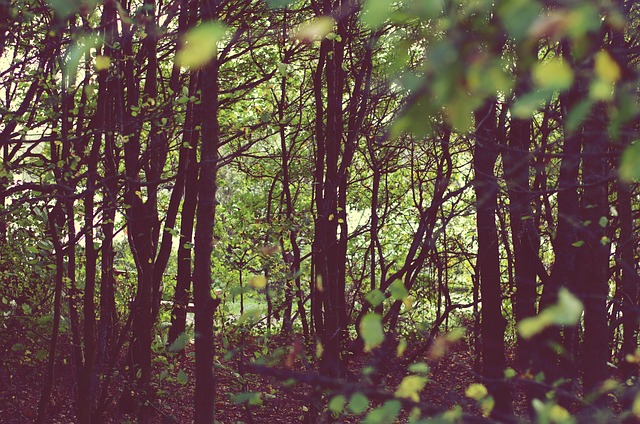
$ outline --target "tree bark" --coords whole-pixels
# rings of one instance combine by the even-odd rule
[[[491,414],[496,418],[504,419],[512,415],[511,395],[508,385],[504,380],[505,358],[504,334],[506,321],[502,314],[502,293],[500,272],[497,229],[495,221],[498,187],[494,169],[498,154],[496,139],[496,125],[497,117],[495,100],[489,100],[475,113],[476,123],[476,142],[473,161],[475,175],[474,184],[476,199],[477,217],[478,251],[477,259],[480,273],[480,290],[482,305],[482,322],[481,326],[482,342],[483,375],[486,379],[489,392],[495,399],[495,407]]]
[[[215,420],[215,406],[216,382],[213,364],[214,346],[213,320],[216,304],[211,295],[211,256],[213,248],[213,233],[217,185],[218,153],[220,130],[218,120],[218,99],[219,87],[218,76],[219,66],[216,56],[201,70],[200,78],[202,114],[207,113],[207,119],[202,120],[202,135],[200,171],[198,186],[198,199],[196,219],[193,286],[194,292],[195,322],[195,349],[196,359],[195,370],[196,378],[194,400],[194,422],[198,424],[213,424]],[[218,7],[218,0],[203,0],[200,7],[200,12],[203,22],[217,19]]]
[[[610,355],[610,346],[602,339],[608,332],[607,299],[609,295],[609,257],[610,241],[606,240],[609,207],[608,198],[608,175],[610,171],[607,161],[608,139],[606,127],[606,112],[603,104],[597,104],[584,127],[583,174],[584,192],[581,204],[583,223],[580,231],[584,244],[579,248],[581,263],[579,270],[584,306],[584,355],[582,364],[584,368],[584,389],[586,394],[596,389],[608,376],[607,365]]]

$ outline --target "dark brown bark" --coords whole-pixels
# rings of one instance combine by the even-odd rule
[[[542,267],[538,253],[539,245],[539,238],[536,228],[531,203],[529,175],[530,163],[530,148],[532,140],[532,124],[531,119],[521,119],[513,117],[511,121],[507,139],[507,145],[502,154],[505,178],[509,196],[509,212],[511,235],[513,245],[515,292],[513,308],[516,322],[535,315],[537,300],[536,280],[537,274],[536,269],[538,265]],[[517,347],[517,359],[520,368],[524,370],[528,369],[535,374],[539,368],[539,357],[536,338],[528,339],[518,338]],[[530,90],[527,75],[527,64],[533,56],[529,55],[519,61],[516,79],[516,99]]]
[[[194,106],[191,102],[187,107],[187,114],[184,122],[193,123],[185,126],[183,138],[183,145],[187,145],[188,157],[187,157],[184,200],[182,205],[179,244],[177,250],[177,271],[173,310],[168,340],[170,346],[176,340],[178,336],[186,331],[186,324],[187,310],[190,297],[192,277],[192,247],[194,222],[197,203],[198,176],[197,149],[199,134],[196,128],[200,120],[194,113]],[[189,92],[189,96],[196,95],[197,77],[194,73],[191,77]]]
[[[608,376],[607,363],[610,357],[610,346],[602,340],[608,331],[607,299],[609,295],[609,257],[610,241],[606,240],[609,207],[608,200],[608,176],[610,172],[606,155],[608,148],[608,138],[606,128],[606,113],[604,105],[600,104],[595,107],[584,128],[583,171],[584,194],[581,200],[582,225],[580,233],[584,243],[580,248],[580,265],[578,275],[582,283],[579,291],[582,295],[584,304],[584,352],[583,361],[585,394],[597,389]]]
[[[627,378],[636,373],[636,365],[626,360],[626,354],[634,355],[638,346],[637,335],[639,330],[637,309],[639,280],[635,265],[632,209],[631,204],[631,190],[628,184],[624,182],[618,182],[618,191],[617,208],[619,216],[620,230],[619,243],[617,261],[622,273],[621,289],[623,322],[623,338],[619,362],[622,374]]]
[[[295,141],[295,134],[291,148],[288,147],[285,121],[287,104],[287,78],[285,74],[281,79],[278,103],[278,114],[279,124],[278,133],[280,140],[281,154],[282,184],[285,212],[291,230],[289,232],[289,241],[291,245],[292,255],[290,259],[285,258],[289,264],[290,271],[293,276],[293,282],[287,282],[285,312],[283,316],[283,331],[290,331],[292,323],[290,318],[294,296],[297,300],[298,315],[301,320],[305,340],[309,340],[310,334],[309,325],[304,304],[304,296],[300,277],[301,253],[298,241],[298,233],[294,219],[295,208],[291,188],[292,182],[289,163],[294,159],[291,155]],[[285,49],[281,56],[281,63],[288,63],[292,54],[291,50]],[[287,32],[287,11],[285,11],[283,20],[282,41],[286,40]]]
[[[482,322],[481,326],[483,375],[487,382],[487,388],[495,400],[495,407],[492,412],[493,418],[506,419],[512,415],[512,410],[510,389],[504,380],[505,356],[504,334],[506,321],[502,314],[502,294],[497,229],[495,221],[496,217],[498,187],[494,169],[498,154],[496,138],[497,132],[497,122],[496,101],[488,100],[475,114],[476,124],[475,145],[473,163],[475,176],[474,183],[476,198],[478,242],[477,260],[480,276],[480,290],[482,306]]]
[[[556,302],[558,290],[562,287],[567,287],[575,293],[576,258],[578,251],[574,245],[577,241],[577,229],[579,225],[579,207],[578,178],[580,166],[580,154],[582,143],[581,129],[571,132],[565,130],[564,141],[562,149],[563,155],[558,180],[557,209],[557,222],[553,246],[555,258],[552,268],[549,282],[545,283],[540,302],[540,311]],[[540,344],[543,371],[548,382],[554,382],[561,378],[568,378],[575,377],[576,371],[574,364],[572,345],[575,343],[576,337],[575,327],[564,327],[564,340],[561,340],[560,330],[553,328],[548,329],[541,335]],[[580,98],[580,89],[578,85],[574,85],[568,92],[560,96],[561,115],[566,118],[576,104],[576,99]],[[563,355],[564,359],[560,367],[560,357],[554,345],[563,344],[565,351]],[[570,54],[567,45],[563,45],[563,55],[568,58]]]
[[[344,334],[346,329],[344,321],[345,314],[344,295],[345,291],[343,247],[346,241],[346,232],[338,236],[339,220],[345,221],[345,210],[338,211],[340,178],[338,173],[344,124],[342,104],[345,73],[341,66],[344,52],[344,44],[326,39],[321,42],[320,55],[314,79],[314,86],[316,101],[316,166],[314,178],[317,217],[315,223],[313,250],[313,261],[315,268],[316,287],[314,300],[317,305],[321,305],[322,315],[317,317],[316,326],[324,349],[320,364],[321,373],[336,376],[344,371],[340,354]],[[326,1],[322,5],[325,15],[334,12],[332,2]],[[345,41],[347,36],[344,23],[338,23],[338,33]],[[326,86],[326,95],[322,93]]]
[[[626,360],[626,354],[634,355],[638,346],[639,317],[638,306],[640,281],[637,270],[634,245],[636,241],[632,205],[632,185],[622,181],[618,181],[617,188],[617,206],[619,217],[619,231],[618,250],[616,259],[621,272],[621,285],[617,291],[622,298],[622,314],[623,330],[619,366],[623,379],[638,374],[637,365]],[[623,67],[628,67],[630,62],[631,50],[626,40],[624,28],[615,27],[610,29],[611,33],[611,47]],[[619,142],[623,146],[627,146],[634,132],[631,125],[623,125]],[[628,16],[633,3],[623,0],[618,0],[614,3],[617,10],[624,16]]]
[[[47,366],[41,394],[38,405],[38,414],[34,423],[41,424],[45,423],[46,414],[46,410],[52,392],[55,375],[55,366],[61,314],[61,307],[62,291],[64,284],[64,253],[62,243],[60,239],[59,231],[63,221],[63,214],[59,203],[57,203],[49,214],[48,231],[54,247],[55,263],[56,269],[53,308],[54,306],[51,341],[49,347]]]
[[[195,346],[196,362],[195,367],[196,379],[194,399],[194,422],[198,424],[213,424],[215,420],[215,407],[216,385],[215,372],[213,366],[213,357],[215,350],[213,336],[213,319],[216,305],[211,295],[211,256],[213,248],[213,233],[217,185],[218,150],[220,133],[218,118],[218,102],[219,85],[218,78],[219,66],[216,56],[202,70],[200,76],[201,100],[202,114],[206,113],[207,119],[202,119],[202,134],[200,172],[198,187],[198,201],[196,219],[193,284],[195,315]],[[201,3],[200,12],[203,21],[217,19],[218,7],[218,0],[206,0]]]
[[[126,216],[128,241],[137,268],[137,291],[132,307],[132,337],[129,354],[130,379],[135,382],[135,399],[125,399],[132,394],[126,391],[120,404],[126,409],[133,407],[138,413],[138,421],[142,424],[150,420],[151,409],[149,402],[151,395],[149,388],[151,373],[151,350],[153,323],[153,271],[157,239],[158,219],[153,186],[148,186],[145,200],[140,175],[143,166],[151,166],[140,160],[141,154],[141,122],[132,115],[133,107],[137,107],[140,100],[140,85],[134,73],[135,59],[132,40],[134,30],[130,25],[122,22],[122,48],[124,55],[124,83],[126,91],[124,122],[123,131],[127,141],[124,146],[126,184],[125,201],[127,208]],[[149,42],[144,42],[143,49],[150,63],[156,60],[151,57]],[[146,9],[146,19],[154,19],[154,3],[150,2],[151,7]],[[147,69],[147,75],[153,85],[155,70]]]

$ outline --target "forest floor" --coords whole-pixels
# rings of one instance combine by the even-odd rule
[[[223,424],[248,423],[291,423],[302,422],[312,399],[312,388],[307,385],[287,385],[270,377],[243,372],[244,365],[256,357],[268,355],[275,359],[269,365],[290,372],[313,373],[315,368],[302,356],[301,341],[292,338],[273,337],[267,342],[262,338],[246,336],[243,348],[245,361],[240,361],[239,340],[235,342],[218,340],[217,373],[217,393],[216,408],[217,420]],[[428,382],[420,394],[420,401],[443,410],[460,405],[464,412],[475,415],[480,414],[475,402],[465,396],[465,389],[479,380],[473,369],[474,355],[464,342],[448,345],[446,350],[434,355],[433,349],[412,359],[413,362],[423,362],[429,365]],[[188,423],[193,421],[193,395],[195,382],[193,344],[188,344],[183,354],[156,355],[152,384],[157,394],[153,407],[153,423]],[[45,361],[24,360],[32,355],[27,346],[25,351],[17,352],[7,348],[0,364],[0,422],[8,423],[34,422],[44,379]],[[73,374],[68,360],[61,360],[57,367],[55,385],[49,404],[46,423],[75,423],[73,404]],[[380,375],[381,387],[393,393],[406,374],[406,367],[397,366]],[[348,359],[348,371],[357,376],[373,356],[364,355]],[[133,417],[117,414],[115,406],[106,413],[106,421],[112,423],[136,422]],[[337,422],[356,423],[362,420],[363,415],[342,415]],[[243,392],[262,393],[254,396],[246,395],[244,404],[236,395]],[[417,352],[419,345],[409,346],[405,356]],[[399,422],[406,422],[406,414],[402,414]]]

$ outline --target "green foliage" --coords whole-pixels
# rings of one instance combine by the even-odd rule
[[[187,375],[183,370],[179,370],[176,377],[176,381],[183,386],[187,384],[188,380],[188,376]]]
[[[70,15],[79,11],[82,11],[83,13],[87,13],[91,11],[95,8],[97,4],[97,0],[48,0],[48,2],[53,10],[54,10],[60,19],[66,18]]]
[[[329,402],[328,405],[329,410],[336,413],[341,413],[344,409],[346,401],[346,400],[345,396],[341,395],[336,395],[338,396],[333,396]]]
[[[360,17],[361,21],[367,26],[375,29],[381,26],[393,10],[394,0],[365,0]]]
[[[424,387],[427,381],[426,377],[414,375],[411,375],[404,378],[400,384],[395,392],[395,396],[401,398],[408,398],[417,402],[419,401],[419,393]]]
[[[640,180],[640,142],[635,142],[625,150],[621,158],[621,161],[619,169],[620,176],[624,181]]]
[[[536,316],[523,319],[518,325],[518,332],[523,338],[528,339],[543,331],[547,327],[553,325],[575,325],[579,320],[582,315],[584,308],[582,302],[565,288],[561,288],[558,293],[558,303],[547,308]]]
[[[63,71],[65,85],[66,89],[75,85],[78,72],[79,63],[94,50],[98,48],[102,45],[102,41],[100,37],[94,34],[88,34],[79,37],[69,49],[65,57]]]
[[[355,392],[351,397],[348,406],[349,410],[355,414],[361,414],[366,411],[369,407],[369,400],[363,393]]]
[[[383,343],[385,339],[384,329],[382,323],[382,319],[380,315],[375,313],[367,313],[362,318],[360,325],[360,334],[364,341],[365,345],[365,351],[369,351]]]
[[[186,332],[182,332],[176,339],[169,347],[168,350],[171,353],[175,353],[183,350],[189,342],[190,341],[190,337]]]
[[[176,63],[180,66],[194,70],[205,66],[210,60],[216,56],[218,48],[218,43],[224,38],[228,28],[224,23],[216,21],[202,23],[198,26],[191,29],[183,36],[183,47],[176,53]]]
[[[387,423],[394,422],[401,410],[401,405],[399,401],[394,400],[390,400],[385,402],[382,406],[374,409],[366,415],[362,423],[367,424],[382,424]]]
[[[239,393],[231,396],[232,402],[240,404],[257,405],[261,405],[263,401],[261,392],[245,392],[243,393]]]
[[[590,133],[598,118],[606,122],[597,137],[608,137],[607,156],[625,148],[618,171],[634,193],[634,182],[640,178],[640,143],[634,143],[637,117],[637,63],[628,55],[637,45],[637,7],[626,16],[610,2],[566,2],[556,7],[524,0],[442,2],[437,0],[364,0],[336,12],[302,1],[279,0],[221,3],[217,21],[202,21],[175,2],[112,2],[48,0],[49,9],[33,1],[0,1],[3,61],[0,126],[7,145],[2,154],[0,219],[7,229],[7,243],[0,245],[0,330],[1,340],[7,351],[38,364],[49,358],[46,344],[53,328],[52,285],[56,269],[47,213],[56,202],[72,200],[69,221],[58,228],[65,251],[61,346],[72,346],[91,359],[84,325],[92,315],[102,321],[103,265],[116,268],[115,332],[137,306],[148,265],[155,266],[164,245],[154,237],[169,235],[174,239],[158,299],[173,302],[177,266],[175,252],[183,217],[169,225],[168,211],[174,195],[180,204],[185,162],[199,170],[211,165],[201,163],[204,124],[217,120],[220,138],[211,288],[221,302],[214,319],[224,347],[216,353],[216,366],[234,376],[232,402],[248,405],[268,404],[271,394],[251,391],[252,379],[234,369],[248,359],[296,372],[298,364],[312,370],[330,348],[314,340],[336,284],[318,278],[313,262],[319,188],[314,175],[323,171],[317,155],[325,147],[317,130],[345,130],[332,147],[341,159],[353,152],[353,163],[338,172],[346,179],[338,182],[346,207],[331,218],[342,225],[338,239],[347,239],[343,269],[330,271],[344,274],[346,335],[363,338],[365,354],[361,381],[345,383],[345,391],[331,387],[327,407],[332,414],[359,414],[365,423],[394,422],[406,402],[422,400],[432,363],[413,355],[430,335],[439,334],[425,355],[435,362],[464,334],[446,331],[461,324],[470,327],[465,357],[479,356],[479,334],[473,334],[479,317],[476,207],[471,191],[474,180],[476,110],[489,99],[498,102],[498,155],[515,149],[509,144],[516,118],[529,119],[530,150],[519,152],[535,190],[528,198],[533,211],[522,220],[540,235],[540,268],[555,268],[557,232],[564,217],[559,210],[567,135],[582,138],[578,168],[589,162]],[[516,315],[511,297],[520,282],[511,280],[516,239],[509,236],[511,197],[507,161],[497,164],[500,271],[506,289],[500,310],[506,317]],[[624,302],[613,288],[626,273],[624,266],[613,265],[622,246],[621,216],[599,213],[584,225],[604,231],[594,239],[614,253],[607,269],[612,320],[624,319]],[[579,325],[584,305],[573,295],[561,289],[557,304],[509,328],[528,340],[554,325]],[[152,346],[157,381],[191,387],[188,370],[171,362],[182,356],[165,353],[170,307],[161,307]],[[144,211],[162,224],[145,236],[154,253],[147,265],[131,241],[138,213],[128,200],[132,193],[145,203]],[[552,396],[533,405],[538,423],[578,422]],[[201,110],[201,101],[214,93],[202,92],[200,68],[217,65],[219,110]],[[345,122],[330,122],[316,103],[330,99],[330,75],[346,87],[342,98],[332,99]],[[498,401],[483,384],[471,384],[465,392],[487,416]],[[463,416],[461,406],[422,421],[419,409],[410,413],[410,422],[460,422]],[[588,173],[581,167],[576,180],[580,212],[587,212]],[[580,225],[570,250],[582,259],[591,240]],[[540,370],[507,369],[504,378],[514,384]],[[171,354],[189,350],[189,330],[167,348]],[[98,250],[94,276],[88,273],[88,242]],[[114,246],[110,252],[102,232],[114,224]],[[610,202],[617,202],[613,182],[606,178]],[[621,341],[626,323],[607,339]],[[367,389],[398,399],[379,401]],[[379,312],[363,314],[359,329],[353,323],[365,308]],[[369,76],[361,58],[372,54]],[[97,279],[94,293],[88,291],[89,276]],[[180,240],[183,248],[194,249],[193,240]],[[632,217],[637,216],[637,198],[632,199]],[[400,381],[395,390],[388,382],[396,375]],[[80,342],[69,342],[71,326]],[[128,340],[128,334],[114,334],[113,340]],[[506,344],[516,343],[513,332],[507,334]],[[146,56],[155,40],[156,57]],[[388,308],[403,305],[395,317]],[[68,224],[76,225],[73,241]],[[213,61],[224,45],[225,55]],[[305,342],[290,342],[298,334]],[[302,317],[308,320],[302,336]],[[319,53],[329,51],[320,64]]]
[[[294,0],[266,0],[267,6],[271,9],[276,9],[283,8],[287,7],[291,5],[296,1]]]

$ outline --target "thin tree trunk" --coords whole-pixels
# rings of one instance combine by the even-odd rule
[[[497,117],[495,100],[488,100],[476,113],[476,143],[473,163],[475,174],[474,186],[476,195],[478,246],[478,262],[480,273],[480,289],[482,305],[482,344],[483,374],[486,379],[489,392],[495,399],[495,407],[491,414],[496,418],[506,420],[512,416],[511,394],[507,383],[503,380],[505,367],[504,336],[506,321],[502,314],[502,293],[500,272],[497,229],[495,221],[496,217],[498,187],[494,169],[498,153],[496,141],[496,125]]]
[[[563,149],[563,154],[558,181],[557,208],[557,223],[553,245],[555,257],[549,282],[544,284],[539,310],[542,310],[556,302],[558,290],[562,287],[566,287],[575,292],[576,288],[573,283],[576,273],[576,264],[577,248],[573,246],[577,241],[576,229],[580,226],[578,215],[579,206],[578,183],[582,137],[580,130],[569,132],[565,130]],[[560,332],[555,328],[551,328],[542,333],[539,346],[541,350],[540,354],[543,359],[541,364],[547,381],[552,383],[561,378],[569,378],[575,375],[575,369],[572,345],[576,335],[575,327],[565,326],[564,331],[564,342],[560,339]],[[561,110],[565,120],[575,105],[575,99],[580,98],[578,87],[574,87],[560,97]],[[560,367],[560,357],[555,346],[564,343],[565,354],[562,365]],[[570,54],[567,46],[563,44],[563,55],[568,58]]]
[[[585,394],[597,389],[608,376],[607,365],[610,355],[609,343],[603,342],[603,336],[608,333],[607,299],[609,295],[609,256],[610,242],[606,240],[609,207],[607,178],[610,171],[606,157],[608,140],[606,126],[606,112],[603,104],[597,104],[585,125],[585,133],[583,167],[584,193],[582,201],[583,225],[580,232],[583,236],[584,244],[579,248],[581,261],[580,272],[584,305],[584,354],[583,361]]]
[[[58,231],[59,222],[63,217],[60,205],[57,203],[49,214],[49,231],[54,248],[56,263],[56,270],[54,294],[54,304],[53,319],[51,340],[49,350],[48,362],[42,390],[38,406],[38,414],[35,423],[40,424],[45,423],[46,413],[46,407],[49,402],[53,386],[55,374],[55,367],[61,310],[62,289],[64,284],[64,254],[62,245]]]
[[[217,185],[218,151],[220,131],[218,120],[218,99],[219,87],[218,76],[219,64],[215,56],[201,71],[201,107],[208,117],[202,121],[202,140],[197,212],[196,219],[194,269],[193,287],[194,291],[195,321],[195,349],[196,359],[195,370],[196,378],[194,400],[194,423],[199,424],[213,424],[215,420],[216,379],[213,365],[214,345],[213,320],[217,304],[211,297],[211,255],[213,248],[213,235]],[[218,8],[218,0],[204,0],[199,8],[203,21],[213,20],[217,18]]]

